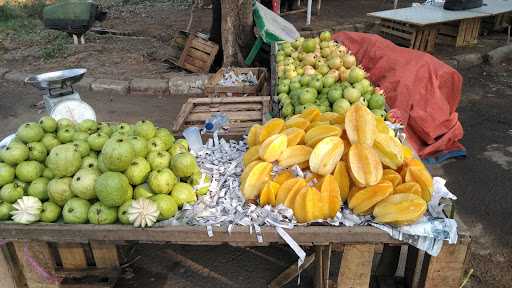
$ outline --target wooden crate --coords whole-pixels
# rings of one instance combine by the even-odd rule
[[[178,62],[178,66],[182,67],[184,69],[194,73],[208,73],[217,53],[219,49],[218,45],[215,43],[204,39],[195,35],[190,35],[188,38],[182,53]]]
[[[88,243],[80,243],[74,242],[66,243],[46,242],[45,241],[14,241],[4,248],[4,256],[8,260],[9,270],[13,271],[16,287],[43,287],[51,288],[55,287],[66,288],[80,287],[85,288],[105,288],[114,286],[120,274],[120,268],[117,249],[116,245],[102,241],[92,241]],[[20,282],[27,286],[22,286]]]
[[[246,132],[248,128],[255,124],[261,124],[266,116],[270,111],[270,96],[248,96],[241,97],[189,98],[183,106],[174,123],[173,130],[176,134],[182,132],[185,128],[193,126],[203,127],[204,123],[212,114],[217,112],[224,113],[230,120],[228,135],[242,135]]]
[[[439,26],[439,33],[438,38],[440,43],[448,44],[453,45],[454,43],[456,47],[462,47],[475,45],[478,41],[478,39],[480,32],[481,18],[472,18],[470,19],[464,19],[459,21],[453,22],[445,23]]]
[[[380,30],[380,34],[396,43],[412,49],[428,52],[432,52],[435,47],[438,31],[437,25],[419,26],[397,21],[385,20],[383,18],[379,24]]]
[[[227,68],[222,68],[209,78],[205,86],[204,92],[206,96],[224,97],[229,96],[251,96],[268,95],[267,80],[267,70],[264,68],[230,68],[236,75],[252,73],[257,79],[257,85],[246,85],[226,86],[222,86],[217,83],[222,79],[225,72]]]

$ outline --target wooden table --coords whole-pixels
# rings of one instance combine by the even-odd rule
[[[19,287],[27,287],[22,284],[27,283],[29,287],[65,287],[61,285],[48,283],[48,279],[35,272],[30,259],[35,259],[49,274],[65,278],[81,277],[94,275],[115,280],[120,270],[120,265],[115,244],[126,241],[138,241],[146,243],[168,243],[188,245],[212,245],[229,244],[235,246],[261,246],[285,243],[273,227],[262,227],[263,242],[258,242],[254,233],[250,235],[248,227],[236,226],[230,234],[220,228],[213,228],[213,237],[208,237],[205,227],[174,226],[146,229],[139,229],[124,225],[91,225],[43,224],[21,225],[0,222],[0,239],[12,241],[2,247],[4,261],[0,261],[0,275],[7,275],[15,281]],[[291,237],[302,246],[312,246],[313,253],[307,256],[301,270],[314,263],[315,269],[315,287],[327,288],[330,284],[329,276],[331,250],[343,251],[340,268],[336,282],[338,287],[369,287],[374,256],[377,252],[398,257],[401,247],[407,245],[391,237],[384,232],[372,227],[356,227],[308,226],[286,230]],[[469,249],[470,237],[466,234],[461,234],[457,245],[445,245],[439,256],[431,257],[411,246],[407,246],[406,280],[410,287],[459,287],[464,271]],[[293,279],[299,272],[296,264],[287,269],[270,283],[269,287],[280,287]],[[106,287],[112,283],[101,286],[96,283],[86,287]],[[380,266],[387,261],[382,260]]]

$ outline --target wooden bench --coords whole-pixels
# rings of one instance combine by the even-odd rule
[[[208,237],[205,227],[191,226],[173,226],[145,229],[139,229],[125,225],[92,225],[42,224],[22,225],[3,223],[0,226],[0,238],[11,242],[2,249],[3,255],[8,261],[0,262],[0,275],[11,275],[18,287],[65,287],[49,283],[47,279],[35,271],[24,253],[30,253],[46,271],[55,276],[64,277],[91,275],[116,275],[120,269],[115,243],[122,241],[138,241],[146,243],[163,243],[189,245],[214,245],[227,244],[243,247],[265,246],[285,243],[273,227],[262,227],[263,242],[258,242],[255,234],[249,234],[249,227],[235,226],[229,235],[223,228],[213,228],[213,237]],[[432,287],[455,288],[460,286],[469,254],[470,236],[460,232],[458,244],[454,245],[445,244],[439,256],[431,257],[415,248],[392,238],[384,232],[372,227],[354,227],[310,226],[308,227],[296,227],[287,231],[292,238],[302,246],[310,247],[311,252],[300,269],[303,270],[313,264],[315,271],[315,287],[321,288],[334,287],[369,287],[371,273],[373,265],[386,266],[398,265],[399,250],[406,249],[405,277],[407,287]],[[269,287],[281,287],[295,278],[299,272],[295,263],[271,282]],[[342,251],[341,264],[336,280],[329,278],[332,251]],[[62,264],[69,266],[65,273],[60,273],[51,247],[57,247],[62,258],[62,249],[66,249]],[[104,287],[111,284],[98,284],[82,285],[79,287]],[[373,258],[377,254],[382,254],[380,264],[374,264]],[[93,259],[97,267],[90,269],[89,257]],[[396,259],[384,260],[386,255],[392,255]],[[91,257],[84,248],[93,248]]]

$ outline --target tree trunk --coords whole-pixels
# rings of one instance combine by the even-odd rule
[[[251,0],[220,0],[222,12],[222,22],[221,26],[222,30],[223,66],[226,67],[243,67],[244,54],[246,54],[252,43],[252,4]]]

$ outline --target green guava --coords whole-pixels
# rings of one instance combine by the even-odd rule
[[[24,193],[24,188],[20,185],[17,183],[9,183],[5,185],[0,189],[0,200],[1,200],[8,203],[14,203],[19,199],[23,197]]]
[[[109,137],[113,134],[113,130],[111,126],[107,123],[106,122],[102,122],[98,124],[98,128],[97,132],[99,132],[108,136]]]
[[[119,132],[126,133],[128,135],[132,135],[133,133],[132,127],[127,123],[120,123],[116,125],[113,130],[115,131],[113,132]]]
[[[134,192],[134,199],[145,198],[149,198],[155,195],[147,183],[145,183],[135,187]]]
[[[109,137],[108,135],[101,132],[98,132],[93,134],[88,137],[87,141],[91,149],[95,151],[101,151],[105,143],[108,141]]]
[[[29,158],[27,159],[44,163],[48,153],[46,148],[44,144],[40,142],[33,142],[26,145],[29,150]]]
[[[41,142],[45,147],[48,152],[52,150],[55,147],[61,144],[56,135],[51,133],[46,133],[41,140]]]
[[[43,222],[48,223],[52,223],[56,221],[60,216],[62,211],[61,207],[56,204],[52,202],[45,202],[44,204],[43,202],[43,207],[41,212],[41,216],[40,220]]]
[[[188,151],[183,145],[174,143],[168,151],[171,155],[171,157],[173,157],[178,154],[188,152]]]
[[[155,137],[147,141],[147,148],[148,152],[158,151],[162,151],[165,150],[165,146],[166,146],[163,140],[160,138]]]
[[[57,121],[53,118],[49,116],[45,116],[41,118],[40,117],[39,124],[43,130],[47,133],[51,133],[57,130]]]
[[[175,140],[174,136],[173,135],[168,129],[164,128],[158,128],[156,132],[155,137],[162,139],[165,145],[165,150],[167,150],[171,147]]]
[[[102,160],[108,170],[117,172],[121,172],[127,169],[130,164],[135,157],[135,153],[133,147],[126,138],[119,138],[117,139],[112,139],[106,142],[101,152],[102,156]]]
[[[205,195],[208,193],[211,181],[211,177],[205,173],[201,173],[200,171],[196,171],[193,175],[189,177],[187,182],[195,188],[196,194],[200,196]]]
[[[29,154],[29,150],[27,146],[25,144],[17,142],[11,142],[11,143],[1,150],[0,151],[0,159],[4,162],[10,165],[16,165],[24,161],[28,158]]]
[[[147,156],[147,158],[151,167],[151,170],[157,170],[165,168],[169,168],[171,160],[171,155],[166,151],[152,151],[154,152],[150,152]]]
[[[71,127],[66,127],[62,129],[60,129],[58,130],[57,135],[58,140],[62,143],[67,143],[72,142],[74,138],[75,130]]]
[[[74,195],[71,190],[70,186],[72,181],[72,177],[65,177],[63,178],[55,178],[49,181],[47,188],[48,195],[50,201],[62,207],[63,207],[68,200],[74,197]]]
[[[90,151],[90,149],[89,145],[86,140],[76,140],[70,143],[70,144],[76,147],[78,150],[82,158],[88,155]]]
[[[189,148],[189,145],[187,140],[185,139],[178,139],[174,142],[177,144],[178,144],[182,145],[188,152]]]
[[[185,153],[180,153],[176,155],[172,158],[171,164],[171,168],[177,177],[188,177],[192,176],[194,172],[198,170],[198,168],[195,157],[191,154],[187,152]]]
[[[29,184],[20,180],[16,178],[15,179],[13,183],[17,184],[18,185],[23,188],[24,194],[26,194],[28,190]]]
[[[42,175],[44,168],[43,164],[40,163],[36,161],[25,161],[23,162],[22,162],[16,166],[16,177],[20,180],[24,182],[31,182],[38,178]]]
[[[123,224],[131,224],[128,218],[127,213],[127,212],[131,205],[132,201],[133,200],[128,200],[128,201],[122,204],[118,209],[118,217],[119,221]]]
[[[57,126],[58,130],[60,130],[66,128],[74,128],[75,125],[73,121],[69,119],[65,118],[62,118],[57,121]]]
[[[119,172],[106,172],[97,178],[96,181],[95,187],[97,198],[104,204],[109,207],[116,207],[120,206],[128,200],[132,199],[133,193],[133,189],[125,175]]]
[[[154,137],[155,137],[156,132],[156,128],[152,122],[147,120],[143,120],[136,122],[136,123],[134,127],[134,134],[148,140]]]
[[[192,204],[196,202],[197,201],[197,197],[195,192],[193,188],[190,184],[180,182],[175,184],[172,190],[171,195],[175,201],[179,208],[183,206],[183,204]]]
[[[47,167],[51,169],[55,177],[59,177],[72,176],[76,173],[81,166],[81,155],[77,148],[74,145],[62,144],[52,149],[50,153],[47,158],[46,163]]]
[[[29,186],[27,190],[27,195],[29,196],[33,196],[37,198],[42,201],[45,201],[49,199],[48,194],[48,189],[47,191],[48,184],[50,180],[46,178],[42,177],[35,179]]]
[[[96,132],[98,128],[97,122],[93,120],[89,119],[88,119],[81,121],[78,125],[78,130],[85,133],[92,134]]]
[[[12,204],[5,202],[1,202],[0,205],[0,221],[3,221],[11,219],[9,218],[11,217],[10,212],[14,210],[14,208],[12,205]]]
[[[46,167],[45,168],[43,171],[43,172],[42,176],[50,180],[54,178],[54,176],[53,172],[50,168]]]
[[[169,219],[172,217],[176,214],[178,210],[178,206],[174,198],[168,195],[163,194],[159,194],[151,197],[152,198],[148,198],[153,201],[156,205],[160,213],[158,217],[159,222],[160,221]]]
[[[75,132],[73,136],[73,141],[79,140],[86,141],[87,141],[89,136],[91,136],[88,133],[79,131],[75,131]]]
[[[62,212],[64,223],[71,224],[83,224],[87,223],[88,219],[88,215],[89,209],[91,205],[89,201],[79,198],[73,198],[68,200],[64,206]]]
[[[78,171],[74,176],[70,185],[70,188],[74,195],[80,198],[87,200],[95,199],[96,197],[95,187],[96,179],[100,176],[100,172],[98,170],[89,168],[83,168]]]
[[[148,183],[150,187],[154,192],[167,194],[170,192],[177,181],[175,174],[168,168],[162,168],[164,169],[156,170],[151,172],[148,179]]]
[[[15,175],[15,168],[14,168],[9,165],[5,163],[0,163],[0,187],[1,187],[6,184],[13,182]]]
[[[110,171],[109,170],[106,166],[103,160],[103,154],[100,153],[98,157],[98,166],[97,166],[99,170],[103,173],[108,172],[106,171]]]
[[[148,150],[147,145],[147,141],[141,137],[137,136],[130,136],[128,139],[128,140],[132,146],[135,152],[136,157],[141,157],[145,158],[147,154]]]
[[[36,142],[40,141],[42,137],[43,137],[45,133],[44,131],[38,123],[33,122],[29,122],[20,126],[17,131],[16,135],[19,139],[25,143]]]
[[[89,155],[83,158],[82,157],[82,162],[81,169],[85,168],[94,169],[98,171],[99,171],[98,165],[98,161],[96,157],[90,156]]]
[[[126,171],[124,172],[129,181],[131,185],[137,185],[141,184],[145,182],[148,176],[151,171],[151,167],[148,161],[142,157],[138,157],[133,160],[132,161]]]
[[[108,207],[101,202],[97,202],[89,208],[88,215],[88,219],[91,224],[98,224],[102,225],[111,224],[115,223],[117,221],[118,207]]]

